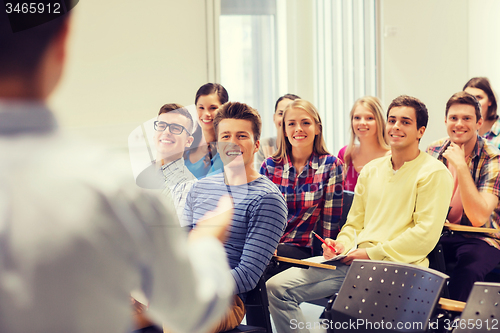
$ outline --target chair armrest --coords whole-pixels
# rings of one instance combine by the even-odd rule
[[[307,259],[303,260],[295,259],[286,257],[276,256],[272,256],[279,262],[285,262],[291,264],[296,267],[303,268],[308,269],[306,268],[312,267],[328,269],[332,270],[336,270],[336,266],[318,263],[307,261]]]
[[[446,222],[444,225],[444,227],[450,230],[454,231],[463,232],[467,232],[484,233],[495,234],[500,232],[500,230],[493,228],[488,228],[459,225]]]
[[[462,312],[464,308],[466,303],[464,302],[454,300],[445,298],[440,298],[438,303],[441,309],[443,309],[449,311],[458,312]]]

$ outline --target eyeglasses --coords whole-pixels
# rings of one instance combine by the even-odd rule
[[[169,124],[165,122],[161,121],[155,121],[154,124],[154,129],[157,131],[162,132],[169,128],[169,132],[174,135],[180,135],[184,130],[189,136],[191,135],[185,127],[181,125],[175,123]]]

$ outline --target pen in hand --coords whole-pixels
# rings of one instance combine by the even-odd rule
[[[326,243],[327,242],[316,233],[317,232],[312,231],[312,232],[314,235],[315,236],[324,244],[333,251],[336,256],[337,252],[336,249],[332,246]]]

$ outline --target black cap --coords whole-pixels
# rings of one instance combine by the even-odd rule
[[[45,23],[64,15],[74,8],[79,1],[80,0],[4,0],[6,12],[13,32],[23,31]]]

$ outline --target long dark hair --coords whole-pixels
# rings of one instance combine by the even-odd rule
[[[485,120],[495,120],[497,117],[497,101],[496,96],[491,86],[489,79],[485,77],[474,77],[469,80],[462,89],[464,90],[469,87],[474,88],[480,89],[486,93],[491,104],[488,108],[486,118]]]
[[[199,97],[213,94],[217,94],[219,101],[221,105],[229,101],[229,97],[227,91],[221,84],[215,83],[206,83],[200,87],[196,93],[195,100],[195,107],[197,103]],[[211,163],[211,158],[217,153],[216,144],[210,143],[208,148],[210,153],[205,156],[204,161],[205,166]],[[194,134],[194,140],[200,142],[202,134],[201,126],[197,126],[197,128]],[[196,143],[194,142],[190,147],[197,147]],[[197,135],[199,137],[197,140]]]
[[[207,83],[203,85],[198,89],[198,90],[195,97],[195,104],[196,104],[199,98],[199,97],[213,94],[217,94],[220,103],[222,104],[226,103],[229,99],[228,94],[226,90],[221,84],[215,83]]]
[[[278,105],[282,100],[286,99],[290,99],[289,100],[293,101],[297,99],[300,99],[300,97],[294,94],[285,94],[277,99],[275,106],[275,113],[277,110]]]

